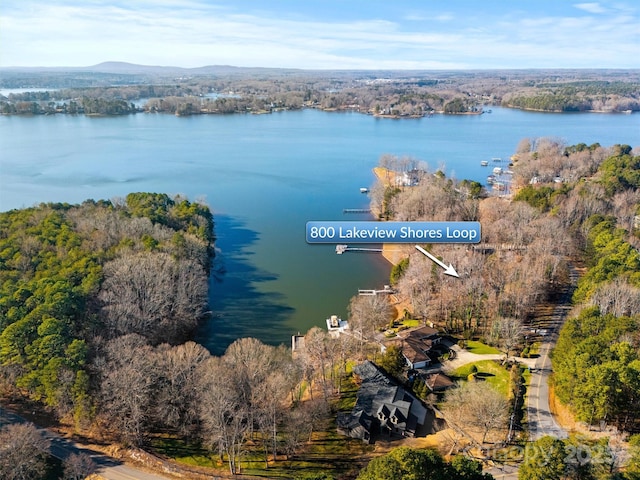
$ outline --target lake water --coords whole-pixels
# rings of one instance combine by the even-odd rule
[[[108,199],[138,190],[186,195],[192,200],[204,198],[215,213],[218,254],[216,271],[211,280],[211,306],[216,316],[199,332],[199,341],[218,354],[237,337],[252,335],[268,343],[288,343],[292,334],[308,330],[312,325],[324,326],[324,319],[333,313],[345,316],[347,303],[359,288],[380,288],[387,280],[390,267],[378,254],[334,254],[334,247],[305,244],[305,223],[310,220],[345,220],[342,209],[368,207],[368,199],[358,189],[373,182],[372,169],[382,154],[408,155],[427,162],[432,170],[444,164],[447,175],[484,181],[488,172],[479,162],[494,157],[509,158],[521,138],[551,136],[573,143],[627,144],[640,147],[640,115],[608,114],[546,114],[494,108],[492,113],[479,116],[441,116],[408,120],[379,119],[356,113],[332,113],[308,110],[261,115],[198,116],[188,117],[147,114],[101,118],[77,116],[0,117],[0,211],[29,206],[42,202],[81,202],[87,198]]]

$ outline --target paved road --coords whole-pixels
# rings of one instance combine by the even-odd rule
[[[540,349],[540,355],[534,369],[532,369],[531,380],[528,393],[527,409],[527,413],[529,432],[529,440],[534,441],[547,435],[559,438],[566,438],[568,434],[556,421],[551,412],[549,402],[549,389],[548,380],[551,373],[551,361],[549,357],[549,352],[555,343],[555,339],[553,342],[547,342],[543,343]]]
[[[563,324],[570,309],[571,296],[578,279],[578,272],[571,266],[571,281],[572,287],[563,293],[559,303],[555,308],[552,316],[552,320],[549,326],[547,340],[541,345],[540,355],[532,369],[531,382],[528,390],[527,409],[527,414],[529,430],[529,440],[534,441],[547,435],[565,439],[568,435],[563,428],[558,425],[551,412],[549,404],[549,389],[548,380],[552,370],[549,354],[557,341],[558,333]]]
[[[108,480],[166,480],[171,477],[166,477],[156,474],[152,474],[123,464],[117,460],[78,444],[71,441],[45,429],[40,429],[51,442],[50,450],[51,455],[59,459],[64,460],[73,454],[85,453],[91,456],[98,468],[96,473]],[[0,426],[13,423],[21,423],[28,422],[24,418],[0,408]]]

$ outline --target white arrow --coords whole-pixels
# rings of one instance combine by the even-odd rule
[[[415,248],[444,269],[445,269],[444,274],[452,276],[459,278],[459,275],[451,264],[448,266],[441,261],[430,253],[421,247],[416,244]]]

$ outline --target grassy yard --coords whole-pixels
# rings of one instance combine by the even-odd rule
[[[334,409],[339,412],[350,411],[353,409],[356,403],[357,396],[358,386],[354,383],[353,376],[349,375],[341,379],[341,393],[340,398],[335,402]]]
[[[366,458],[373,452],[373,447],[358,440],[347,438],[336,433],[334,422],[328,418],[322,430],[313,433],[312,441],[298,454],[290,458],[280,457],[276,462],[270,461],[269,468],[265,468],[264,455],[260,447],[253,450],[249,448],[240,460],[241,473],[250,476],[273,478],[296,478],[299,474],[329,473],[335,478],[354,478],[366,462]],[[174,438],[158,438],[153,441],[154,451],[179,463],[190,466],[211,469],[211,474],[228,475],[228,468],[226,462],[222,463],[217,455],[211,454],[201,447],[187,444]]]
[[[501,352],[495,348],[478,341],[470,340],[466,342],[466,350],[472,353],[477,354],[500,354]]]
[[[375,448],[358,440],[339,435],[336,430],[335,413],[329,413],[319,426],[318,430],[313,432],[311,440],[295,455],[289,458],[279,455],[277,462],[270,461],[267,469],[265,465],[264,454],[259,440],[255,444],[249,443],[240,461],[241,473],[245,475],[268,478],[295,478],[303,474],[327,473],[336,478],[355,478]],[[160,435],[152,440],[153,451],[180,464],[187,466],[210,469],[212,475],[226,476],[228,472],[227,461],[221,462],[218,455],[212,454],[200,445],[187,443],[175,437]],[[342,381],[342,395],[332,405],[332,411],[350,411],[355,404],[358,389],[351,375],[346,375]],[[353,364],[348,364],[347,371],[353,369]]]
[[[491,360],[485,360],[465,365],[455,370],[451,376],[456,380],[466,380],[471,373],[474,365],[477,369],[476,378],[482,381],[485,381],[493,386],[498,391],[507,397],[509,388],[509,371],[502,366],[498,362]]]
[[[295,478],[297,473],[330,473],[335,478],[355,478],[360,469],[364,467],[366,460],[373,451],[373,446],[364,444],[362,441],[348,438],[338,434],[335,430],[335,425],[333,421],[329,421],[323,430],[314,433],[312,441],[305,449],[291,461],[282,461],[267,470],[255,471],[244,471],[255,475],[264,474]],[[272,475],[278,471],[280,475]]]
[[[221,464],[212,458],[207,450],[196,444],[190,444],[178,438],[166,436],[160,436],[153,439],[151,443],[155,452],[172,459],[178,463],[190,466],[213,468],[226,467],[226,464]]]
[[[388,328],[384,333],[386,338],[392,338],[396,336],[400,331],[418,327],[423,324],[420,320],[412,319],[401,319],[395,321],[392,328]]]
[[[261,448],[256,445],[255,449],[249,447],[240,460],[241,473],[249,476],[272,478],[296,478],[299,474],[322,473],[329,473],[335,478],[354,478],[365,463],[365,459],[372,453],[373,447],[354,439],[350,439],[336,433],[334,422],[328,418],[322,430],[313,433],[312,441],[308,443],[300,453],[290,458],[280,457],[276,462],[270,461],[269,468],[265,468],[264,454]],[[155,452],[186,466],[211,469],[210,474],[224,476],[228,475],[228,466],[226,462],[221,462],[218,456],[197,445],[188,444],[175,438],[156,438],[152,442]]]

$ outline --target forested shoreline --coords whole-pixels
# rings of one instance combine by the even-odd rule
[[[82,205],[52,204],[0,213],[0,283],[2,290],[0,305],[0,377],[5,385],[16,387],[55,411],[60,417],[71,416],[81,423],[90,417],[95,408],[95,360],[107,343],[123,335],[139,334],[152,344],[166,342],[175,344],[189,337],[207,311],[207,281],[213,247],[213,219],[208,207],[177,197],[143,193],[112,201],[85,201]]]
[[[512,158],[513,198],[489,197],[470,182],[448,179],[440,172],[424,172],[416,186],[403,186],[393,180],[398,173],[419,171],[414,159],[389,156],[381,158],[381,168],[386,172],[372,189],[372,208],[385,219],[408,221],[479,221],[482,225],[482,244],[465,249],[444,243],[426,246],[432,253],[465,273],[458,278],[442,278],[422,256],[408,248],[404,259],[393,269],[391,279],[399,297],[407,299],[410,316],[434,323],[458,338],[481,339],[508,355],[513,354],[527,358],[543,340],[534,322],[539,308],[551,302],[569,282],[578,265],[586,266],[573,295],[573,309],[561,332],[552,356],[554,393],[579,421],[591,429],[606,430],[611,435],[631,435],[631,444],[637,446],[640,432],[640,225],[640,155],[628,145],[566,145],[555,139],[523,139]],[[585,461],[579,474],[567,460],[554,461],[553,466],[565,475],[589,475],[575,478],[617,478],[613,473],[624,463],[613,453],[616,447],[603,440],[607,459]],[[569,453],[576,441],[588,450],[590,440],[569,438],[550,447],[545,437],[533,447]],[[519,478],[549,478],[536,460],[527,460],[526,454]],[[638,454],[632,445],[629,455],[634,456],[622,478],[637,478]],[[469,425],[469,412],[448,412],[459,425]],[[447,410],[447,399],[438,408]]]
[[[158,193],[133,193],[115,200],[87,200],[82,205],[52,204],[0,213],[0,388],[4,395],[31,399],[79,433],[91,431],[103,440],[165,452],[168,441],[207,456],[210,466],[237,474],[247,456],[267,470],[297,459],[316,446],[317,432],[334,432],[336,413],[351,410],[359,379],[351,372],[354,364],[370,358],[429,405],[438,405],[451,422],[466,425],[480,398],[496,398],[496,424],[478,427],[483,445],[489,432],[498,435],[506,428],[507,399],[486,382],[443,397],[429,394],[422,381],[411,384],[398,348],[380,352],[378,341],[401,317],[429,325],[462,343],[481,340],[509,356],[527,356],[536,345],[531,325],[537,310],[567,285],[577,262],[587,267],[574,292],[574,309],[561,332],[553,357],[554,383],[558,397],[586,424],[610,424],[626,436],[640,432],[640,175],[640,155],[628,145],[566,145],[554,138],[522,139],[513,156],[514,198],[488,196],[479,183],[449,179],[441,172],[423,172],[412,186],[392,182],[392,173],[420,172],[421,164],[416,159],[382,156],[380,164],[389,173],[370,189],[372,208],[387,219],[403,221],[480,221],[483,241],[477,248],[457,245],[426,245],[433,253],[455,264],[461,278],[443,278],[429,261],[408,246],[405,259],[392,273],[392,283],[404,313],[381,296],[354,296],[349,306],[350,335],[331,336],[317,326],[308,331],[298,352],[251,338],[239,338],[219,358],[189,339],[196,325],[208,316],[207,285],[214,240],[214,218],[207,205]],[[454,459],[450,465],[436,455],[424,455],[400,450],[362,470],[360,479],[389,463],[402,470],[412,458],[451,473],[459,468],[483,479],[477,463]],[[347,438],[334,441],[350,460],[336,469],[353,479],[371,456],[370,447]],[[521,389],[523,372],[516,365],[509,373],[510,408],[518,409],[513,392]],[[596,477],[609,479],[618,465]],[[580,465],[594,474],[597,464]],[[518,433],[526,439],[524,426],[517,425]],[[468,375],[460,384],[474,386]],[[457,441],[447,448],[455,455]]]
[[[392,272],[392,281],[403,296],[410,300],[413,314],[418,318],[437,319],[450,331],[468,338],[480,335],[491,341],[522,345],[536,307],[550,298],[568,281],[572,262],[584,262],[588,267],[572,297],[577,313],[562,331],[553,362],[561,400],[575,408],[580,418],[592,424],[606,420],[618,422],[623,429],[640,430],[640,386],[634,382],[640,371],[640,157],[627,144],[608,147],[595,144],[566,146],[554,139],[523,139],[513,157],[512,168],[515,193],[511,201],[497,197],[482,198],[484,194],[467,181],[456,182],[441,175],[424,175],[417,187],[398,187],[380,182],[372,189],[372,208],[393,221],[481,221],[482,241],[488,247],[463,250],[453,245],[432,245],[433,251],[469,274],[460,279],[442,279],[432,276],[431,265],[413,252]],[[621,362],[634,372],[617,373],[608,389],[588,385],[582,376],[594,374],[588,368],[608,362]],[[386,157],[380,163],[396,172],[414,168],[415,163],[402,158]],[[595,343],[578,347],[576,344],[592,335],[585,333],[585,322],[598,323],[586,332],[611,331]],[[590,360],[576,357],[590,349]],[[585,411],[580,402],[591,407]]]
[[[436,113],[451,114],[480,113],[494,106],[549,112],[625,112],[640,111],[640,80],[635,72],[580,71],[382,72],[323,72],[309,71],[273,72],[203,75],[175,78],[136,76],[126,76],[127,84],[112,86],[79,86],[71,89],[65,75],[45,83],[47,76],[34,74],[24,79],[30,86],[39,82],[48,85],[61,85],[61,89],[12,93],[5,97],[0,96],[0,113],[7,115],[18,114],[63,114],[118,115],[143,112],[176,114],[180,116],[202,114],[259,113],[306,108],[316,108],[331,111],[353,111],[385,117],[402,118],[416,118]],[[11,75],[21,76],[12,72],[1,84],[13,85]],[[96,74],[95,83],[100,84],[102,76]],[[144,102],[144,106],[138,106],[135,102]]]

